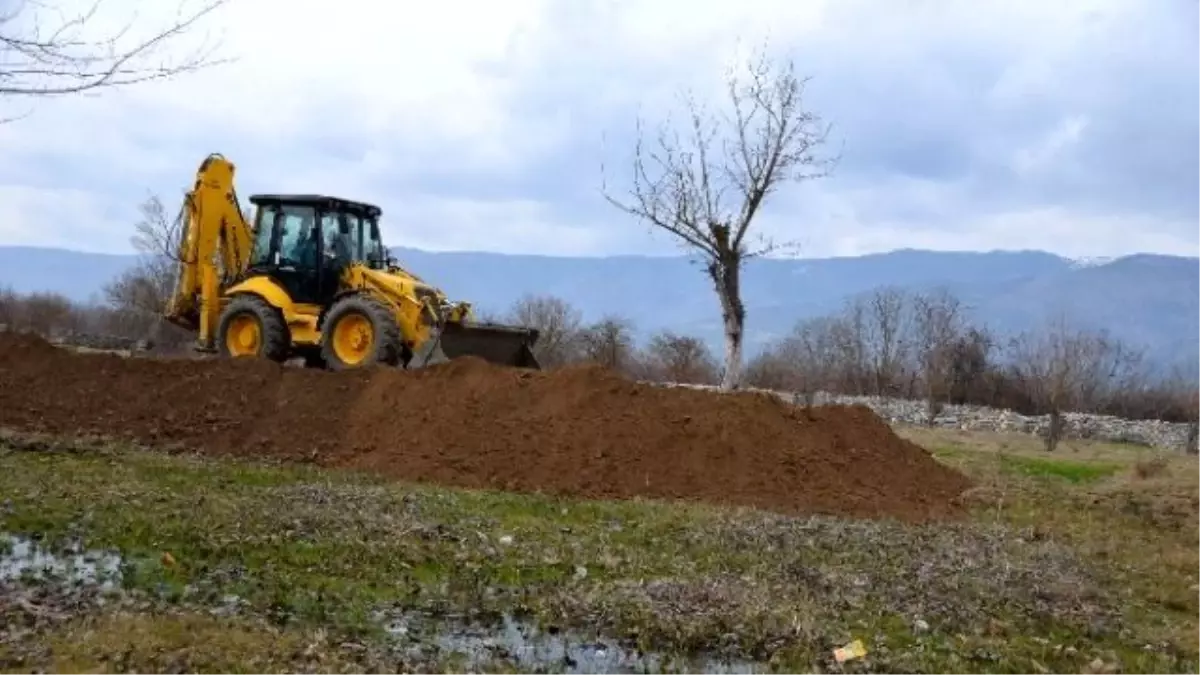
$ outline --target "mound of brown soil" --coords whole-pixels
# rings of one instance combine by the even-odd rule
[[[115,436],[150,444],[180,444],[203,452],[313,461],[324,466],[366,469],[400,479],[476,488],[493,488],[606,498],[645,497],[691,499],[752,506],[792,513],[823,513],[919,520],[956,515],[956,498],[969,484],[964,476],[935,462],[926,451],[898,437],[866,407],[821,407],[808,414],[768,396],[748,393],[730,395],[638,384],[597,368],[583,367],[550,372],[521,372],[467,359],[410,372],[385,368],[336,373],[287,368],[259,360],[170,361],[65,352],[35,338],[0,334],[0,426],[18,431]]]

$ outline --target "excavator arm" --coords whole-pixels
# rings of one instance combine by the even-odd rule
[[[221,291],[235,280],[248,266],[252,247],[253,231],[243,216],[234,186],[235,166],[219,154],[211,154],[200,165],[193,188],[187,193],[179,216],[182,221],[179,263],[174,291],[164,312],[165,318],[175,324],[198,333],[198,347],[212,350],[220,311]]]

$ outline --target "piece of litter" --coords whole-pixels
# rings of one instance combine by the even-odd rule
[[[843,663],[847,661],[863,657],[868,653],[862,640],[857,639],[852,642],[839,648],[834,649],[833,653],[835,660],[839,663]]]
[[[503,545],[509,545],[513,543],[513,537],[510,535],[504,535],[499,538],[499,543]]]

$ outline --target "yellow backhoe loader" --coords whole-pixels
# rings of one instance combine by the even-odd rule
[[[471,354],[498,364],[535,369],[540,367],[531,349],[539,334],[533,329],[474,321],[470,303],[449,301],[443,292],[397,265],[380,240],[379,206],[322,195],[254,195],[249,198],[255,208],[253,228],[246,222],[234,186],[235,165],[217,153],[204,159],[181,212],[180,264],[175,290],[163,314],[168,321],[198,333],[196,349],[229,357],[256,356],[280,362],[303,357],[307,366],[341,370],[378,364],[408,368],[428,361],[438,348],[449,359]]]

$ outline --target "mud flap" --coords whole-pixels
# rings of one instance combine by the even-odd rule
[[[496,364],[522,368],[541,369],[532,349],[539,334],[535,329],[491,323],[469,323],[465,324],[445,324],[437,344],[446,358],[453,359],[465,356],[474,356]]]

